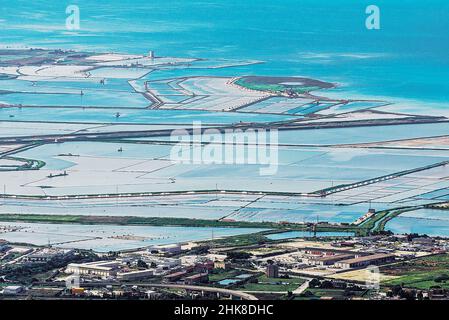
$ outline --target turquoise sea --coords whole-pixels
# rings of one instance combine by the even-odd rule
[[[365,26],[365,9],[372,1],[358,0],[285,0],[281,1],[253,0],[150,0],[72,0],[68,1],[38,0],[31,1],[19,0],[10,1],[0,0],[0,46],[28,46],[142,54],[153,49],[159,56],[170,56],[235,59],[251,59],[265,61],[265,64],[237,68],[240,74],[277,75],[304,75],[340,83],[341,87],[335,90],[337,94],[345,92],[396,99],[406,106],[400,111],[417,111],[424,113],[431,109],[444,113],[449,100],[449,2],[445,0],[418,1],[412,0],[377,0],[375,4],[381,9],[381,30],[367,30]],[[80,7],[81,30],[70,31],[65,28],[66,8],[70,3]],[[236,71],[231,68],[225,72]]]

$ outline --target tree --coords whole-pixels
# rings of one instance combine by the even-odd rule
[[[313,288],[318,287],[322,286],[321,285],[321,282],[317,279],[316,278],[312,279],[309,283],[309,287]]]
[[[311,291],[307,290],[304,292],[299,296],[306,297],[313,297],[315,296]]]
[[[193,253],[198,255],[210,253],[209,252],[210,247],[205,245],[201,245],[203,246],[199,246],[193,249],[192,252]]]
[[[402,290],[400,296],[402,298],[408,300],[414,300],[416,296],[416,290]]]
[[[391,288],[391,289],[393,296],[398,296],[400,295],[402,291],[402,287],[400,285],[396,285]]]
[[[137,267],[140,268],[144,269],[148,269],[148,264],[142,260],[140,258],[137,262]]]
[[[438,283],[445,282],[447,280],[449,280],[449,276],[446,274],[441,274],[437,276],[434,280],[434,281]]]
[[[354,296],[355,293],[350,289],[348,288],[346,288],[344,292],[344,296],[348,297],[350,296]]]
[[[322,288],[329,289],[334,287],[333,283],[331,281],[327,280],[326,280],[322,282],[321,287]]]
[[[235,251],[237,252],[229,252],[227,253],[227,257],[232,260],[245,260],[250,258],[252,254],[245,252]]]

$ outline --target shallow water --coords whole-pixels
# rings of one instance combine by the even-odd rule
[[[13,93],[4,95],[0,95],[0,103],[11,105],[33,106],[72,107],[76,107],[87,108],[91,107],[114,108],[145,108],[151,106],[152,102],[148,100],[140,94],[114,91],[109,92],[104,90],[82,90],[84,95],[80,95],[80,91],[71,93]],[[19,113],[18,116],[21,120],[26,120],[22,118],[24,113]],[[45,109],[40,109],[41,115]],[[39,117],[43,122],[45,117]]]
[[[410,139],[424,137],[431,137],[443,135],[449,135],[449,124],[445,123],[433,123],[431,124],[414,124],[390,126],[355,127],[341,128],[318,129],[298,130],[291,130],[279,131],[278,140],[279,144],[294,145],[323,145],[350,144],[367,143],[406,139]],[[134,138],[134,140],[165,141],[170,139],[169,135],[166,137]],[[199,137],[193,136],[194,141],[200,141]],[[228,142],[235,137],[230,134]]]
[[[305,75],[326,79],[344,84],[344,89],[370,95],[406,98],[426,102],[448,103],[449,95],[449,82],[445,81],[449,73],[447,32],[449,28],[447,16],[448,2],[443,0],[431,0],[431,5],[410,0],[380,0],[375,3],[381,8],[382,25],[380,30],[370,31],[364,27],[366,3],[347,0],[332,2],[321,0],[288,0],[278,3],[251,0],[242,2],[237,0],[151,1],[137,0],[133,2],[113,0],[106,4],[84,0],[77,1],[82,15],[81,30],[72,33],[65,29],[65,13],[66,3],[50,1],[30,1],[19,0],[2,3],[3,12],[0,24],[0,35],[4,44],[84,49],[142,54],[151,49],[156,51],[156,55],[193,57],[264,60],[269,63],[250,68],[245,74],[284,75]],[[425,112],[426,106],[420,108]]]
[[[90,249],[100,252],[104,252],[139,248],[153,245],[177,243],[183,243],[193,241],[209,240],[215,238],[254,233],[266,230],[267,229],[237,228],[207,228],[173,227],[137,226],[86,225],[64,224],[18,223],[0,223],[1,226],[11,226],[25,228],[19,231],[15,232],[2,233],[2,238],[8,241],[15,242],[20,242],[38,245],[44,245],[49,243],[56,247]],[[140,240],[119,238],[128,236],[144,237]]]
[[[378,0],[382,14],[382,29],[377,31],[367,31],[364,25],[366,3],[344,0],[333,2],[318,0],[284,1],[280,4],[269,1],[206,0],[180,1],[110,1],[106,4],[83,0],[76,1],[82,13],[81,30],[69,33],[65,28],[65,3],[46,0],[32,1],[16,0],[3,3],[0,24],[2,44],[84,50],[146,54],[151,48],[157,55],[208,58],[212,60],[195,62],[185,69],[179,67],[167,68],[144,75],[148,70],[104,68],[92,72],[93,76],[108,78],[104,86],[95,81],[80,82],[74,79],[59,82],[56,78],[35,84],[0,77],[0,90],[22,91],[18,93],[0,95],[0,102],[38,106],[78,106],[86,108],[0,108],[0,119],[9,121],[76,122],[126,124],[184,123],[191,125],[193,121],[221,124],[234,124],[240,122],[267,122],[294,119],[299,117],[254,114],[167,110],[143,110],[150,102],[134,91],[124,79],[111,79],[117,77],[141,78],[134,83],[138,91],[142,89],[144,81],[178,77],[210,75],[219,76],[252,75],[306,76],[338,83],[339,87],[318,94],[332,94],[341,98],[373,97],[399,103],[388,110],[429,115],[448,114],[449,88],[448,37],[447,1],[433,0],[432,5],[409,0]],[[295,191],[310,191],[342,182],[348,183],[436,162],[447,159],[447,154],[439,152],[382,152],[366,154],[345,150],[340,153],[326,150],[280,151],[280,170],[272,179],[260,179],[257,166],[180,166],[157,172],[156,178],[179,177],[178,184],[167,189],[187,189],[219,187]],[[431,124],[288,131],[279,132],[280,144],[325,145],[372,142],[449,134],[449,124]],[[256,221],[308,221],[318,214],[332,222],[351,222],[366,211],[363,207],[327,207],[316,205],[266,204],[266,207],[246,207],[235,218]],[[29,150],[22,155],[45,160],[49,170],[71,169],[73,163],[54,157],[59,153],[86,153],[103,157],[141,158],[166,156],[166,147],[155,148],[126,146],[123,155],[116,155],[120,144],[106,146],[95,144],[63,144]],[[216,217],[238,208],[230,205],[225,209],[213,209],[198,203],[188,203],[196,207],[147,211],[141,208],[132,211],[142,214],[194,216]],[[222,58],[260,60],[266,63],[208,70],[204,67],[233,64]],[[48,194],[63,194],[71,192],[93,192],[99,190],[85,184],[48,190]],[[306,108],[281,106],[287,112],[304,114],[321,110],[324,106],[310,105]],[[340,113],[377,105],[362,103],[353,103],[333,108]],[[92,207],[94,213],[120,214],[120,208]],[[71,208],[50,207],[49,212],[73,213]],[[46,206],[33,204],[39,208],[23,206],[24,211],[42,212]],[[142,185],[145,190],[161,190],[166,185]],[[105,193],[117,190],[116,184],[100,187]],[[140,190],[128,185],[119,190],[128,192]],[[263,102],[252,107],[255,111],[268,104]],[[424,220],[433,233],[433,220]],[[19,202],[13,209],[20,212],[23,204]],[[165,88],[162,84],[153,83],[156,88]],[[409,227],[418,228],[420,220]],[[2,61],[13,57],[0,56]],[[85,213],[89,208],[85,207],[79,211]],[[400,200],[400,195],[389,199]],[[441,230],[446,230],[442,221]],[[142,110],[124,109],[131,107]],[[397,219],[411,219],[404,216]]]
[[[315,235],[313,232],[291,231],[289,232],[279,233],[267,235],[266,237],[271,240],[279,240],[290,239],[299,238],[310,237],[314,237]],[[316,233],[316,237],[350,237],[354,235],[353,233],[339,232],[319,232],[317,233]]]
[[[449,221],[445,220],[428,220],[419,218],[399,217],[388,222],[385,229],[391,231],[397,234],[403,234],[416,233],[422,235],[446,237],[449,237]]]
[[[179,124],[187,124],[191,125],[195,121],[199,121],[205,124],[235,124],[241,122],[267,122],[280,121],[294,119],[295,117],[259,114],[255,115],[242,113],[222,112],[212,112],[185,110],[143,110],[119,109],[112,107],[105,110],[84,108],[56,108],[0,108],[0,120],[17,121],[67,122],[103,123],[122,124],[168,124],[172,123]],[[116,118],[116,113],[120,113],[120,117]]]

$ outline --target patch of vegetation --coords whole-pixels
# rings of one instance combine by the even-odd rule
[[[294,278],[290,277],[286,278],[267,278],[266,275],[261,275],[252,282],[250,281],[243,286],[238,290],[253,291],[281,292],[294,291],[306,281],[299,278]]]
[[[426,208],[440,210],[449,210],[449,202],[444,202],[446,203],[433,204],[427,205]]]
[[[91,252],[86,251],[82,251],[77,253],[73,253],[68,256],[61,257],[57,257],[50,261],[44,263],[22,264],[12,264],[1,266],[0,273],[9,281],[18,282],[24,284],[45,280],[50,274],[51,276],[53,270],[63,267],[70,263],[77,262],[88,262],[98,260],[98,256]]]
[[[97,224],[130,225],[174,226],[199,227],[230,227],[253,228],[267,228],[274,229],[283,228],[284,226],[276,223],[231,222],[215,220],[181,218],[149,217],[106,216],[92,216],[70,215],[52,215],[40,214],[36,215],[30,214],[0,214],[0,221],[19,222],[34,222],[57,223]]]
[[[233,278],[239,274],[239,272],[235,270],[231,270],[227,271],[228,270],[216,270],[216,269],[209,273],[209,281],[214,282],[218,282],[225,279],[229,278]]]
[[[333,84],[313,79],[301,77],[284,77],[262,76],[245,76],[235,81],[235,84],[248,89],[273,93],[278,94],[282,93],[291,96],[325,88],[331,88],[335,86]]]
[[[383,282],[383,285],[390,286],[401,286],[406,288],[429,289],[432,287],[438,287],[449,289],[449,254],[438,255],[430,256],[394,264],[381,268],[381,272],[387,275],[393,276],[397,276],[397,278],[387,280]]]
[[[4,159],[18,162],[24,164],[18,165],[4,165],[0,166],[0,171],[17,171],[34,170],[38,170],[45,166],[46,164],[44,161],[31,159],[22,158],[14,157],[5,157]]]
[[[309,290],[314,296],[319,297],[334,297],[332,298],[344,297],[345,295],[345,290],[341,289],[328,289],[314,288]]]
[[[286,86],[279,84],[257,83],[247,82],[243,77],[234,83],[238,85],[247,88],[251,90],[269,92],[276,93],[280,93],[286,90]],[[288,88],[295,93],[300,94],[320,89],[319,87],[311,86],[293,86],[295,87]]]
[[[217,240],[208,241],[207,244],[212,247],[234,247],[241,246],[260,245],[271,241],[266,238],[264,232],[261,233],[249,234],[233,236],[224,238],[216,239]]]
[[[416,209],[416,207],[405,207],[403,208],[399,208],[392,210],[379,211],[373,216],[365,221],[357,227],[359,235],[365,236],[371,234],[379,234],[385,232],[385,227],[388,222],[401,214],[405,212],[411,211]]]

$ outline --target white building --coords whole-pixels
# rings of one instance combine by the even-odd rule
[[[115,276],[120,265],[120,262],[116,261],[98,261],[94,262],[80,264],[72,263],[68,265],[65,272],[70,274],[87,275],[93,275],[102,277],[106,277]]]
[[[163,253],[174,254],[180,253],[182,251],[181,246],[181,244],[169,244],[167,245],[156,245],[149,248],[149,252],[156,251]]]
[[[21,293],[25,291],[25,288],[22,286],[6,286],[3,291],[3,295],[16,295]]]
[[[147,290],[145,293],[146,298],[149,299],[153,299],[157,297],[158,295],[159,294],[155,291],[151,290]]]
[[[58,257],[62,257],[74,251],[72,250],[50,249],[46,248],[48,249],[43,249],[29,255],[24,258],[24,261],[29,262],[37,263],[40,262],[48,262]]]
[[[149,265],[154,264],[155,264],[157,269],[170,269],[175,268],[179,266],[181,266],[181,259],[152,256],[149,256],[142,259]]]
[[[365,267],[371,265],[378,265],[384,263],[391,262],[395,260],[395,256],[392,254],[384,254],[380,253],[378,254],[370,255],[344,260],[339,261],[335,263],[336,267],[344,269],[357,268]]]

